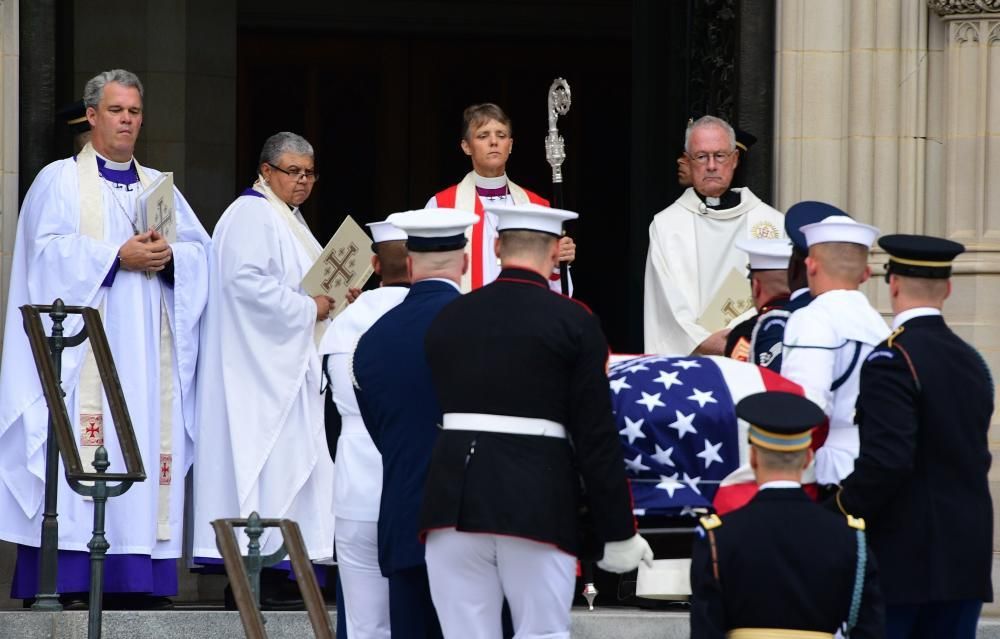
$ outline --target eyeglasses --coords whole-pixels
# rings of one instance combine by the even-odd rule
[[[302,170],[290,171],[277,166],[267,161],[267,163],[270,167],[293,178],[295,181],[299,181],[304,178],[308,182],[313,182],[318,181],[319,176],[316,172]]]
[[[735,151],[725,152],[720,151],[713,153],[703,153],[687,154],[689,158],[698,164],[705,165],[709,163],[709,160],[714,158],[716,164],[721,165],[728,163],[735,153]]]

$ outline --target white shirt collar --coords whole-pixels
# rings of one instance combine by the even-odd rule
[[[790,295],[790,301],[795,299],[809,292],[809,287],[804,287],[794,291]]]
[[[938,316],[942,315],[941,310],[933,307],[917,307],[903,311],[894,317],[892,327],[894,331],[906,322],[913,318],[927,316]]]
[[[447,283],[454,287],[457,291],[461,292],[460,286],[453,281],[445,278],[426,278],[417,281],[419,282],[428,281],[434,281]]]
[[[508,181],[505,172],[503,175],[496,177],[486,177],[474,172],[475,186],[488,189],[495,189],[505,187]]]
[[[104,160],[106,168],[113,170],[123,171],[127,170],[131,167],[132,161],[131,157],[126,163],[113,161],[96,152],[96,149],[94,154]]]
[[[798,488],[802,487],[800,483],[792,480],[776,480],[772,481],[766,482],[758,487],[758,491],[768,489],[777,489]]]

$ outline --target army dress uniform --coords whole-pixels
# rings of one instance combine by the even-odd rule
[[[850,639],[883,639],[883,612],[874,558],[867,548],[863,520],[835,514],[813,502],[796,481],[767,481],[747,505],[722,517],[715,515],[704,517],[693,547],[691,571],[691,639],[831,639],[838,630],[850,629]],[[810,447],[810,430],[825,417],[819,407],[803,397],[777,391],[749,395],[737,405],[737,414],[750,423],[750,444],[768,450],[789,452]]]
[[[981,601],[992,601],[992,507],[987,478],[991,460],[987,436],[994,408],[993,382],[982,356],[949,328],[938,309],[925,307],[906,310],[896,315],[893,334],[870,354],[862,367],[857,413],[861,444],[854,470],[833,502],[867,519],[872,546],[879,558],[882,585],[887,605],[887,626],[892,637],[930,636],[973,637]],[[949,277],[951,259],[965,248],[959,244],[936,238],[894,235],[879,240],[890,256],[888,273],[914,277]],[[920,636],[921,627],[930,634]]]

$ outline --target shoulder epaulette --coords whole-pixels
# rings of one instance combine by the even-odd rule
[[[850,527],[857,530],[864,531],[865,529],[865,522],[863,518],[857,517],[847,514],[846,517],[849,528]]]
[[[712,514],[700,518],[700,524],[706,531],[711,530],[718,527],[722,525],[722,521],[720,517],[716,514]]]

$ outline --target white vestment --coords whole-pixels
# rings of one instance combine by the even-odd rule
[[[784,238],[782,214],[759,200],[748,188],[731,189],[741,195],[741,203],[734,208],[720,210],[708,209],[692,188],[688,188],[677,201],[655,216],[649,228],[650,241],[646,264],[644,302],[644,348],[646,353],[677,356],[689,354],[710,335],[711,331],[698,324],[698,320],[733,269],[746,273],[747,257],[745,252],[735,248],[735,241],[746,238]]]
[[[174,189],[178,239],[172,246],[174,281],[172,288],[159,277],[119,269],[111,286],[101,286],[117,258],[120,246],[133,236],[139,183],[116,190],[95,174],[93,212],[102,227],[101,241],[81,232],[81,175],[84,153],[80,165],[73,158],[56,161],[41,170],[27,193],[18,222],[12,265],[0,384],[0,539],[32,546],[40,546],[48,412],[18,309],[23,304],[50,304],[59,297],[68,305],[102,308],[103,322],[148,479],[107,503],[106,533],[112,554],[142,554],[156,559],[175,558],[181,555],[184,477],[191,463],[200,318],[207,299],[209,237],[180,192]],[[60,463],[58,498],[59,549],[85,551],[93,531],[93,502],[72,491],[65,481]],[[80,423],[80,377],[89,344],[63,351],[61,378],[70,419],[78,445],[84,437]],[[103,438],[111,462],[109,473],[126,471],[112,417],[104,413]],[[161,311],[165,308],[174,349],[162,362],[171,361],[172,380],[160,380]],[[161,420],[161,388],[173,387],[171,414]],[[168,458],[162,458],[160,422],[170,423]],[[67,337],[81,329],[81,316],[70,316],[64,325]],[[154,180],[160,173],[143,167],[144,181]],[[46,315],[42,316],[46,335],[51,334],[51,323]],[[107,162],[109,168],[124,170],[129,165]],[[167,468],[161,489],[161,465],[165,461]]]
[[[248,517],[254,510],[263,518],[290,518],[299,524],[311,560],[323,560],[332,557],[333,535],[332,489],[334,468],[326,446],[320,360],[316,346],[329,321],[317,322],[315,301],[299,287],[302,279],[322,250],[298,213],[277,199],[266,187],[257,184],[253,191],[267,194],[269,199],[247,194],[238,197],[222,215],[213,234],[214,255],[211,272],[211,292],[206,314],[202,354],[199,363],[199,394],[194,481],[194,557],[219,557],[211,522],[217,518]],[[279,530],[269,528],[261,539],[262,553],[275,552],[282,542]],[[237,537],[245,551],[247,538],[241,532]]]
[[[807,306],[797,310],[788,317],[783,340],[781,374],[802,386],[807,396],[824,410],[829,420],[829,435],[815,456],[816,481],[823,485],[836,485],[853,471],[854,461],[859,452],[859,434],[854,419],[855,406],[859,390],[860,369],[868,354],[891,333],[886,323],[861,292],[856,290],[834,290],[819,295]]]

